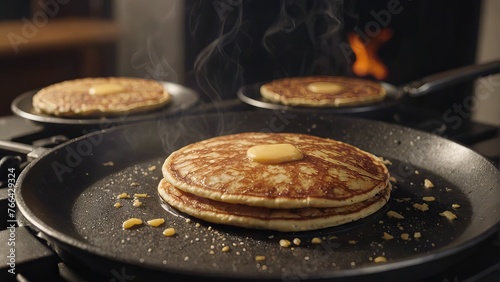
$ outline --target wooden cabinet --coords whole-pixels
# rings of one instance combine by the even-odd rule
[[[24,18],[20,20],[0,22],[0,116],[11,115],[10,104],[14,98],[24,92],[46,86],[60,81],[82,77],[101,76],[115,76],[116,54],[116,42],[120,33],[118,25],[112,20],[89,18],[55,18],[44,21],[33,17],[29,20]]]

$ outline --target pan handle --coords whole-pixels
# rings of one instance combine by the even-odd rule
[[[30,145],[25,144],[11,141],[4,140],[0,140],[0,149],[8,150],[27,155],[27,160],[30,161],[38,158],[42,156],[50,151],[50,149],[42,147],[38,147],[36,148]]]
[[[500,73],[500,60],[476,65],[471,65],[454,69],[431,75],[405,85],[402,88],[403,92],[408,94],[413,97],[417,97],[425,95],[432,92],[464,82],[470,81],[481,77],[493,74]]]

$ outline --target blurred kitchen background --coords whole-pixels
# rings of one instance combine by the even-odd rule
[[[0,6],[0,116],[11,115],[10,104],[18,94],[65,80],[91,76],[128,76],[150,78],[180,83],[196,88],[196,83],[202,84],[196,74],[203,61],[200,52],[208,52],[212,39],[222,35],[231,36],[231,27],[220,27],[231,20],[231,13],[238,13],[239,0],[182,1],[176,0],[111,1],[97,0],[82,1],[70,0],[21,0],[17,1],[1,1]],[[456,30],[451,27],[444,27],[452,34],[468,31],[467,42],[456,41],[456,50],[465,46],[474,53],[464,55],[463,61],[458,61],[450,55],[450,60],[455,60],[459,66],[471,62],[481,63],[500,58],[500,1],[494,0],[472,1],[422,1],[411,2],[417,13],[411,12],[409,1],[401,1],[400,5],[408,10],[392,16],[395,23],[405,18],[418,17],[414,25],[425,23],[427,15],[434,17],[438,14],[458,26]],[[488,82],[488,93],[484,93],[485,85],[478,84],[470,93],[482,93],[470,118],[475,121],[500,127],[500,76],[496,75]],[[266,4],[276,10],[281,1],[243,1],[255,3],[246,6],[263,15],[254,18],[254,24],[262,23],[261,29],[266,29],[276,21],[266,15]],[[437,67],[426,71],[420,70],[402,78],[389,75],[385,80],[397,84],[415,79],[441,69]],[[346,19],[360,19],[352,9],[353,4],[362,5],[371,1],[347,1],[331,1],[341,4],[332,8],[346,8]],[[234,87],[225,89],[222,99],[233,96]],[[250,62],[245,62],[243,69],[248,75],[252,69]],[[437,48],[440,43],[428,45],[419,48]],[[453,102],[439,110],[444,113],[447,108],[452,109]],[[252,82],[263,77],[246,78],[245,82]],[[195,30],[202,39],[192,40]],[[212,8],[208,16],[200,12]],[[459,104],[470,94],[462,94]],[[234,75],[244,75],[236,68]],[[346,74],[345,70],[339,70],[338,74]],[[434,64],[433,58],[425,64]],[[405,67],[411,69],[413,64],[409,63]],[[368,7],[364,10],[381,10]],[[448,8],[460,6],[461,10]],[[392,70],[394,74],[404,70]],[[239,58],[237,53],[231,59]],[[224,77],[230,81],[236,78]],[[247,44],[257,44],[251,40]]]

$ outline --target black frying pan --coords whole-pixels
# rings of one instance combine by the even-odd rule
[[[133,114],[124,114],[106,117],[93,116],[85,117],[77,117],[73,118],[53,116],[35,111],[32,105],[32,98],[37,91],[28,91],[15,98],[11,104],[11,109],[13,113],[28,120],[46,125],[80,126],[97,126],[105,124],[123,124],[143,121],[156,119],[168,115],[173,115],[186,110],[198,103],[199,99],[199,94],[192,89],[175,83],[163,82],[162,83],[172,96],[171,102],[167,105],[159,109]]]
[[[260,108],[275,110],[283,110],[295,112],[311,112],[313,109],[315,112],[341,114],[353,114],[370,112],[382,110],[392,107],[398,104],[406,97],[419,97],[464,82],[470,81],[485,76],[498,73],[500,72],[500,61],[486,63],[477,65],[472,65],[446,71],[428,76],[398,87],[385,82],[378,82],[386,89],[387,95],[384,100],[357,106],[333,107],[321,107],[291,106],[275,103],[263,98],[260,93],[260,88],[263,83],[257,83],[244,86],[239,89],[237,93],[238,98],[250,105]]]
[[[339,279],[374,281],[378,279],[409,280],[425,278],[443,270],[476,244],[494,232],[500,219],[500,173],[491,163],[471,150],[435,135],[381,122],[324,115],[305,115],[266,111],[262,113],[248,112],[182,117],[116,127],[79,138],[60,146],[29,164],[19,177],[16,189],[16,198],[20,210],[33,226],[44,234],[67,264],[88,273],[98,273],[108,280],[125,276],[136,281],[143,279],[209,279],[248,280]],[[397,183],[391,200],[383,210],[357,222],[338,227],[296,234],[251,230],[215,225],[188,217],[162,205],[155,191],[161,176],[160,167],[170,152],[192,142],[218,135],[244,131],[301,132],[345,141],[391,161],[389,168]],[[159,228],[144,226],[130,230],[121,230],[122,222],[132,216],[145,220],[161,217],[166,218],[166,224]],[[132,207],[132,200],[119,200],[124,205],[116,210],[117,194],[147,193],[152,196],[143,200],[143,208]],[[437,200],[429,203],[429,211],[423,212],[412,207],[412,203],[423,203],[422,196],[433,196]],[[283,238],[292,239],[298,237],[303,243],[294,249],[280,247],[278,241]],[[459,218],[452,222],[438,214],[446,210],[453,211]],[[406,219],[400,220],[386,217],[387,210],[399,211]],[[162,230],[174,226],[178,235],[169,238],[162,236]],[[431,180],[436,187],[423,189],[424,178]],[[378,264],[372,261],[377,256],[387,257],[387,263]],[[384,231],[396,237],[388,241],[381,239]],[[309,243],[312,237],[324,238],[319,245]],[[409,233],[410,241],[400,239],[401,233]],[[254,261],[257,255],[265,255],[265,261]],[[229,252],[220,251],[225,244],[231,247]],[[415,232],[421,232],[421,239],[413,238]],[[460,204],[460,208],[454,210],[451,204]]]

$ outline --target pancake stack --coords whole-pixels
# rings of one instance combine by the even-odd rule
[[[260,87],[260,92],[263,98],[275,103],[293,106],[322,107],[333,107],[356,106],[376,102],[384,99],[387,94],[385,88],[380,84],[376,82],[364,79],[347,77],[321,76],[310,76],[308,77],[293,77],[277,79],[264,84]]]
[[[250,132],[216,137],[188,145],[170,154],[163,164],[162,171],[164,177],[158,185],[159,195],[164,201],[176,209],[191,216],[214,223],[250,228],[290,232],[312,230],[335,226],[361,219],[376,212],[386,204],[390,197],[391,189],[388,170],[378,158],[349,144],[329,139],[304,134],[286,133],[265,133]]]
[[[85,78],[65,81],[48,86],[43,88],[34,95],[32,103],[34,109],[39,113],[63,117],[111,116],[114,115],[134,113],[148,111],[162,107],[169,103],[171,99],[171,94],[166,90],[162,84],[156,81],[138,78],[118,77],[106,77],[104,78]]]

